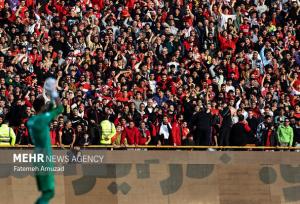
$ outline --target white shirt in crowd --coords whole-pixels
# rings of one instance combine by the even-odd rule
[[[168,124],[162,124],[160,128],[159,135],[163,135],[164,137],[164,139],[169,139],[170,133],[169,135],[168,127],[168,125],[171,130],[171,126],[168,122]]]

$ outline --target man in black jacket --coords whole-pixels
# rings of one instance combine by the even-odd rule
[[[243,115],[239,115],[239,122],[233,125],[230,134],[230,145],[235,146],[245,146],[248,142],[249,138],[249,134],[251,130],[251,129],[248,124],[246,120],[245,120]]]
[[[278,144],[276,131],[274,125],[270,122],[268,123],[266,123],[266,125],[264,129],[262,131],[262,141],[261,141],[263,146],[276,146]]]
[[[253,134],[253,137],[255,135],[257,128],[259,124],[259,122],[258,118],[255,117],[253,113],[253,110],[249,110],[248,113],[247,121],[249,126],[250,126],[251,130],[251,134]]]
[[[156,120],[156,116],[154,110],[153,99],[148,99],[147,104],[147,106],[145,108],[145,114],[148,116],[149,120],[149,121],[154,122]]]
[[[87,129],[87,125],[88,125],[86,120],[85,120],[81,117],[79,115],[78,109],[76,108],[74,108],[72,112],[73,113],[71,119],[73,129],[74,128],[75,128],[80,124],[82,124],[83,125],[85,130]]]
[[[223,103],[223,108],[220,114],[221,114],[222,118],[222,122],[220,132],[219,145],[222,146],[228,146],[229,144],[229,138],[232,125],[232,121],[231,114],[229,107],[228,107],[224,104]]]
[[[294,127],[293,126],[294,134],[294,146],[299,147],[300,147],[300,119],[297,118],[296,121],[296,123]],[[299,152],[300,150],[295,150]]]
[[[210,109],[205,110],[204,108],[201,108],[199,112],[197,113],[196,114],[194,119],[193,120],[193,125],[196,130],[195,132],[195,136],[194,141],[195,139],[195,144],[198,145],[209,146],[211,143],[212,124],[212,115]]]
[[[11,109],[7,116],[7,118],[11,127],[19,127],[21,125],[22,121],[26,116],[26,107],[22,102],[22,100],[17,100],[16,103],[13,104]]]

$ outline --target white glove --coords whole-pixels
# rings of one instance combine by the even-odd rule
[[[48,78],[45,80],[44,87],[44,88],[48,93],[52,91],[56,90],[56,80],[53,78]]]
[[[52,99],[55,99],[59,97],[59,95],[57,91],[58,90],[55,90],[51,92],[50,95]]]
[[[47,78],[45,81],[44,86],[45,92],[53,99],[57,98],[58,97],[58,93],[56,89],[56,80],[53,78]]]

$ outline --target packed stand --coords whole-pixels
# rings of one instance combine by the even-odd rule
[[[79,1],[61,0],[40,1],[24,0],[0,1],[0,110],[2,123],[8,122],[15,132],[17,145],[32,143],[25,123],[34,112],[32,104],[38,94],[43,94],[43,82],[48,77],[55,77],[58,82],[57,86],[64,106],[64,113],[50,125],[52,145],[61,145],[82,146],[102,144],[127,145],[218,145],[223,146],[231,145],[242,146],[249,144],[268,146],[295,146],[300,143],[300,93],[299,12],[300,6],[299,1],[289,0],[236,0],[208,1],[184,0],[83,0]]]

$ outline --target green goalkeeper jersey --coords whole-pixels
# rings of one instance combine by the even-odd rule
[[[50,130],[49,125],[52,120],[56,118],[59,114],[63,112],[63,107],[64,106],[60,105],[55,108],[51,108],[49,111],[33,116],[28,120],[27,124],[30,136],[31,136],[32,141],[35,146],[35,153],[42,154],[44,155],[44,159],[47,156],[52,156],[52,151],[50,134]],[[41,163],[34,163],[34,166],[38,167],[40,170],[42,166],[45,167],[53,167],[53,166],[52,162],[45,162]],[[48,172],[43,172],[39,171],[35,173],[38,175],[49,175],[52,173]]]
[[[49,125],[52,120],[56,118],[59,114],[63,112],[63,107],[64,106],[60,105],[55,108],[53,108],[49,111],[33,116],[28,120],[27,124],[29,132],[30,135],[33,143],[34,144],[37,151],[50,150],[51,153],[51,144],[50,133],[50,129]]]

